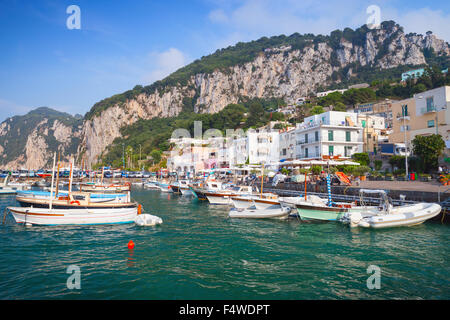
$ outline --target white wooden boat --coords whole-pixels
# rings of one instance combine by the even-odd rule
[[[144,186],[145,188],[150,189],[156,190],[160,190],[159,187],[159,182],[155,181],[149,181],[144,184]]]
[[[114,209],[58,209],[23,207],[8,207],[16,222],[35,225],[84,225],[107,224],[132,223],[134,222],[138,213],[138,207]]]
[[[113,192],[117,193],[130,191],[131,189],[131,183],[128,182],[124,184],[114,184],[107,185],[92,183],[88,183],[80,184],[79,189],[80,187],[80,191],[91,192]]]
[[[30,189],[30,185],[23,183],[13,183],[9,182],[9,175],[7,175],[4,180],[4,181],[0,186],[0,194],[15,194],[19,191],[26,190]]]
[[[241,195],[251,195],[252,193],[252,187],[250,186],[236,186],[238,187],[233,187],[229,189],[221,190],[220,190],[216,192],[206,192],[204,193],[208,200],[210,204],[227,205],[232,205],[232,197],[235,197]]]
[[[248,208],[246,209],[238,209],[234,208],[229,211],[229,218],[242,218],[265,219],[286,219],[289,215],[291,208],[289,207],[285,207],[279,206],[281,207],[277,207],[265,209]]]
[[[254,207],[257,209],[265,209],[273,207],[279,207],[280,205],[278,198],[278,195],[271,193],[263,193],[263,194],[244,196],[237,196],[231,198],[233,204],[235,208],[240,209],[244,209]]]

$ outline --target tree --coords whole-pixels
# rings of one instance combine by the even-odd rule
[[[261,103],[255,101],[250,104],[249,109],[249,114],[246,122],[246,126],[249,127],[257,126],[261,123],[261,119],[262,119],[265,113],[264,109]]]
[[[434,134],[429,136],[423,136],[417,135],[412,142],[414,154],[421,160],[422,166],[428,173],[433,170],[437,170],[439,157],[442,155],[445,148],[445,143],[441,136],[441,135]]]
[[[345,103],[340,102],[336,103],[333,107],[333,111],[339,111],[344,112],[348,109],[346,109],[346,105],[344,104]]]
[[[370,159],[368,153],[356,153],[352,155],[352,159],[359,163],[360,163],[360,165],[368,166],[370,163]]]
[[[374,162],[375,170],[379,171],[382,167],[382,160],[374,160]]]
[[[324,113],[324,110],[322,106],[314,106],[311,110],[311,115],[315,115],[319,114]]]
[[[162,154],[160,150],[154,149],[150,154],[150,155],[153,159],[154,163],[159,163],[161,160],[161,156]]]

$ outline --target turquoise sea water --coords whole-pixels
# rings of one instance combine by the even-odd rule
[[[100,226],[26,227],[16,224],[11,216],[7,216],[6,225],[0,227],[0,299],[393,299],[450,299],[450,226],[432,222],[413,227],[380,230],[352,229],[338,223],[302,223],[295,219],[286,221],[229,219],[225,208],[211,205],[177,195],[134,189],[132,196],[143,205],[146,212],[160,216],[165,223],[155,227],[140,227],[133,224]],[[377,265],[381,270],[381,289],[368,290],[366,283],[368,265]],[[81,273],[81,289],[68,290],[66,283],[69,276],[66,272],[70,265],[79,266]],[[15,204],[15,196],[0,196],[0,209]],[[133,240],[136,246],[132,251],[127,248],[128,240]]]

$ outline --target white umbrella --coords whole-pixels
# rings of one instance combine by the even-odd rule
[[[340,163],[343,165],[360,165],[359,163],[347,160],[343,161]]]

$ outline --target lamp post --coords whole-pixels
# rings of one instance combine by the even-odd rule
[[[406,178],[405,176],[406,181],[410,180],[408,178],[408,150],[406,129],[405,120],[407,114],[406,105],[402,105],[402,110],[403,122],[404,132],[405,150],[405,170]]]

